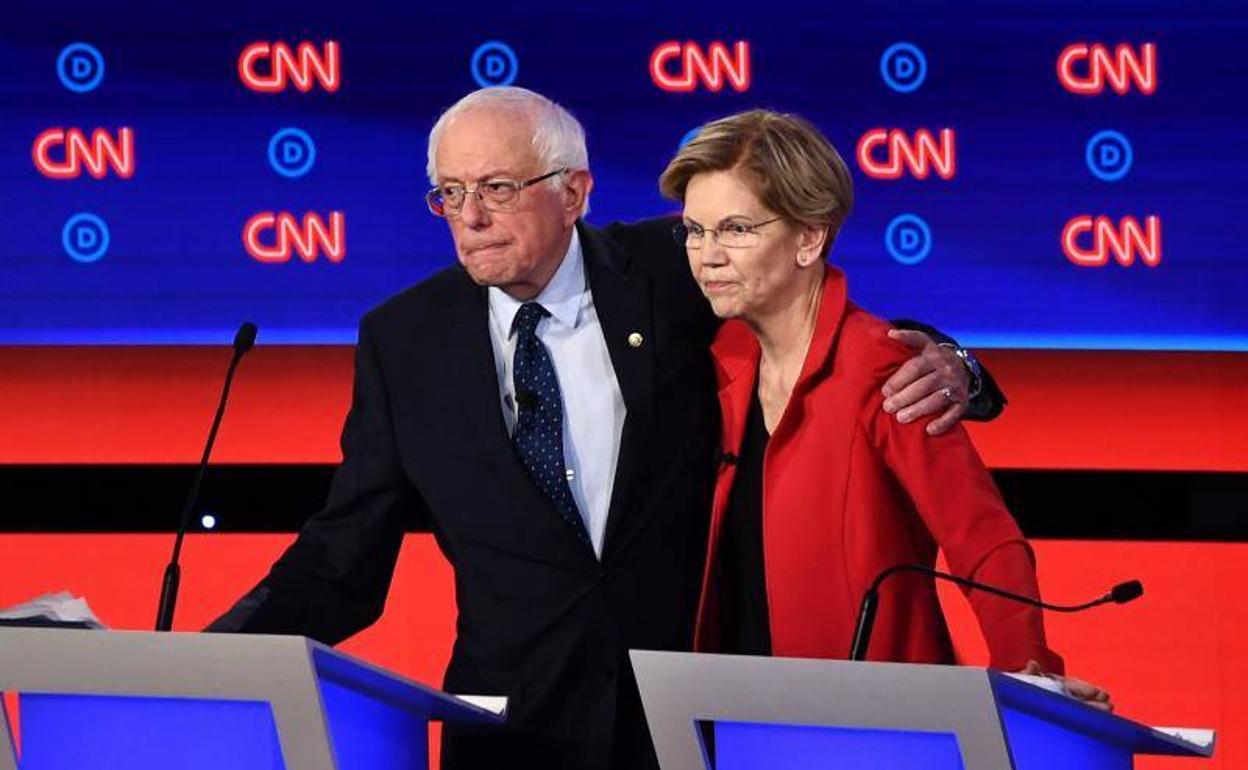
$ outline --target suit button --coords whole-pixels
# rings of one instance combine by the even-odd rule
[[[598,576],[598,581],[604,585],[610,583],[612,579],[611,573],[609,569],[604,567],[599,569]]]

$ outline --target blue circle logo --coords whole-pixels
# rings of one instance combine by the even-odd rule
[[[480,87],[508,86],[514,82],[518,73],[518,60],[514,51],[509,45],[500,41],[488,41],[478,46],[471,57],[471,71],[474,79]]]
[[[1103,130],[1091,137],[1086,146],[1085,159],[1090,172],[1098,179],[1110,182],[1122,179],[1131,169],[1133,162],[1133,150],[1130,142],[1123,134],[1112,130]]]
[[[57,74],[62,84],[71,91],[78,93],[85,93],[97,88],[102,81],[105,73],[105,63],[100,51],[88,43],[76,42],[65,47],[57,58]]]
[[[885,246],[890,255],[898,262],[905,265],[914,265],[924,260],[929,254],[932,248],[932,237],[929,225],[920,217],[913,214],[903,214],[894,218],[889,224],[885,233]]]
[[[268,145],[268,160],[274,171],[287,178],[297,178],[306,175],[314,164],[316,157],[315,144],[308,133],[298,128],[288,127],[275,132]]]
[[[95,262],[102,258],[109,248],[110,236],[108,228],[103,219],[96,215],[83,212],[71,216],[62,229],[62,244],[67,254],[76,261],[84,264]]]
[[[880,60],[880,71],[885,84],[891,89],[900,93],[909,93],[917,90],[923,83],[927,74],[927,64],[925,55],[917,46],[906,42],[899,42],[887,47]]]

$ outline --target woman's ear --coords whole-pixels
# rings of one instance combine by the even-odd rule
[[[824,226],[799,225],[797,260],[799,267],[809,267],[817,262],[823,252],[823,248],[828,236],[828,227]]]

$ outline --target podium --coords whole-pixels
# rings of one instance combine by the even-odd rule
[[[230,768],[234,770],[352,770],[400,768],[419,770],[428,767],[428,720],[485,723],[502,722],[502,717],[465,700],[416,683],[300,636],[127,632],[33,628],[0,628],[0,692],[20,694],[18,714],[0,708],[0,770],[44,770],[110,768]],[[20,725],[20,765],[17,755],[13,720]]]
[[[969,667],[636,651],[630,653],[653,742],[663,770],[813,769],[864,770],[903,768],[910,770],[1040,770],[1045,769],[1130,770],[1136,753],[1207,757],[1213,755],[1213,731],[1151,728],[1096,709],[999,671]]]

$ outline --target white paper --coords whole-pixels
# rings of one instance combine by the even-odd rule
[[[455,697],[479,708],[501,716],[505,714],[507,706],[508,700],[507,696],[461,695],[456,694]]]
[[[105,628],[89,607],[85,599],[74,596],[65,590],[54,593],[41,595],[31,600],[0,611],[0,620],[9,620],[40,619],[62,622],[81,622],[92,628]]]
[[[1063,685],[1059,680],[1049,677],[1037,675],[1032,675],[1009,672],[1004,672],[1009,676],[1021,681],[1057,694],[1065,695],[1071,697],[1066,691]]]
[[[1153,730],[1163,733],[1199,747],[1207,749],[1213,745],[1215,738],[1215,731],[1207,728],[1173,727],[1167,727],[1153,726]]]

